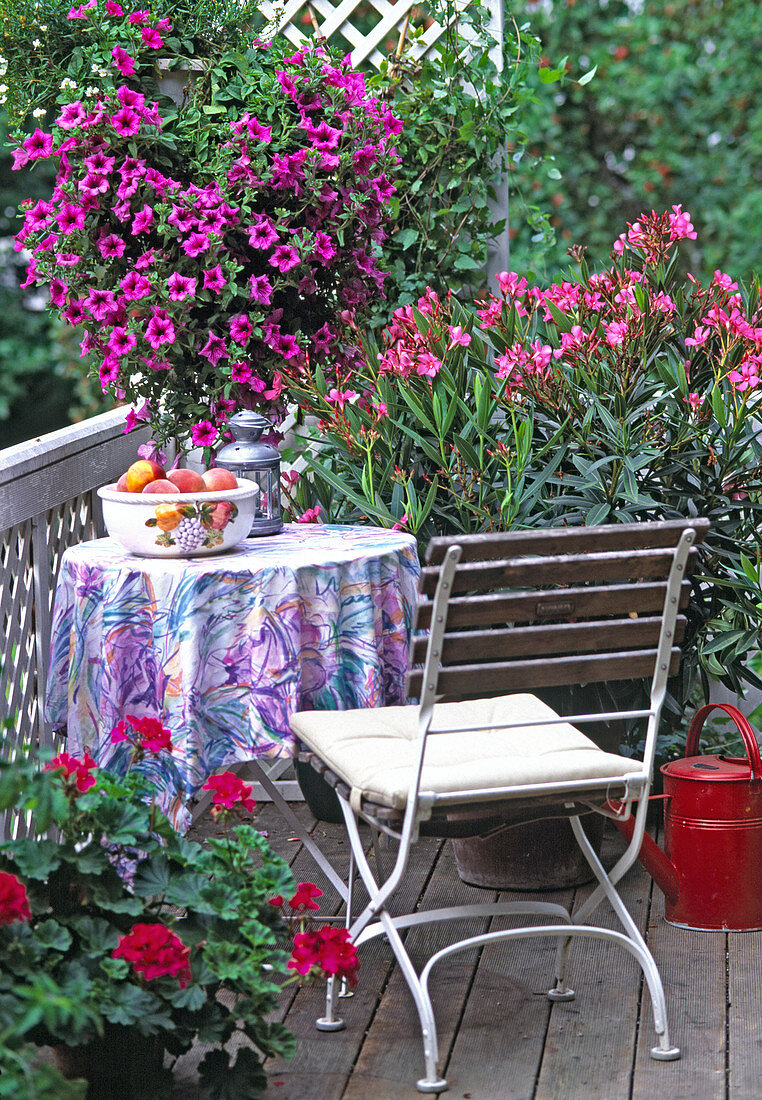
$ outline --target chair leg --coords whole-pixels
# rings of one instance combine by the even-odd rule
[[[350,858],[348,871],[347,886],[348,890],[346,907],[345,924],[345,929],[350,930],[352,923],[352,906],[353,892],[356,876],[356,868],[353,850],[350,845]],[[350,988],[346,977],[342,977],[338,997],[344,999],[353,997],[354,993]]]
[[[328,1032],[343,1030],[346,1027],[344,1019],[336,1015],[336,1003],[337,995],[335,978],[333,976],[328,979],[326,990],[326,1003],[325,1016],[317,1019],[315,1026],[317,1030]]]
[[[599,887],[606,896],[624,928],[630,944],[630,950],[640,964],[649,988],[658,1043],[650,1052],[655,1060],[676,1060],[680,1058],[680,1048],[671,1045],[669,1041],[665,997],[663,985],[655,960],[637,926],[610,879],[588,839],[578,817],[569,819],[575,836],[599,883]],[[556,974],[558,989],[559,981],[565,988],[564,973],[570,938],[564,936],[564,942],[559,945]],[[584,904],[579,911],[572,916],[573,925],[581,924],[587,915],[588,907]]]
[[[427,987],[422,982],[388,913],[382,912],[379,917],[398,963],[412,995],[418,1012],[422,1036],[425,1067],[425,1076],[417,1081],[417,1090],[423,1093],[431,1093],[445,1091],[448,1087],[447,1080],[438,1073],[438,1041],[433,1008]]]

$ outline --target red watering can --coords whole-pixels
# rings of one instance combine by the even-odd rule
[[[748,720],[737,708],[726,704],[710,704],[698,710],[688,732],[685,758],[661,766],[664,781],[664,853],[646,834],[638,857],[666,896],[665,918],[669,923],[689,929],[750,931],[762,929],[762,765],[758,743]],[[723,710],[734,722],[744,742],[748,757],[730,757],[723,755],[697,755],[700,732],[709,713],[716,708]],[[621,833],[629,839],[633,833],[633,819],[616,823]]]

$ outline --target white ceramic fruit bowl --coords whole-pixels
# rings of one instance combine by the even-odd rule
[[[209,555],[230,549],[246,537],[251,529],[259,488],[253,481],[239,478],[237,488],[206,492],[151,494],[116,491],[115,485],[107,485],[97,491],[102,503],[104,522],[109,536],[125,549],[139,556],[171,558]]]

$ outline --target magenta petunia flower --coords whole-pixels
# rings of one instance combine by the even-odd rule
[[[102,390],[107,386],[117,380],[119,375],[119,363],[117,358],[111,354],[107,354],[104,358],[98,372]]]
[[[232,364],[231,371],[231,377],[232,381],[240,383],[248,383],[252,377],[252,370],[250,366],[243,362],[237,362]]]
[[[270,220],[265,215],[261,215],[249,226],[248,233],[249,244],[254,248],[263,249],[268,248],[279,239],[277,231]]]
[[[137,235],[143,232],[147,232],[153,225],[155,220],[154,211],[151,207],[146,204],[141,211],[137,212],[133,220],[131,227],[131,231],[133,235]]]
[[[150,16],[150,12],[146,9],[139,9],[129,15],[128,23],[134,25],[145,25],[149,22]]]
[[[201,421],[191,427],[191,438],[194,446],[213,446],[217,439],[217,430],[211,422],[207,421]]]
[[[170,292],[170,300],[182,300],[188,296],[193,297],[196,292],[197,278],[185,277],[174,271],[167,281],[167,285]]]
[[[123,76],[135,75],[135,59],[130,55],[121,47],[117,45],[112,49],[111,54],[115,66]]]
[[[61,315],[70,325],[75,326],[81,324],[86,318],[83,299],[72,299],[69,303],[66,309],[62,311]]]
[[[80,100],[65,104],[62,108],[61,113],[55,122],[61,129],[68,130],[72,129],[79,125],[86,117],[86,112]]]
[[[163,44],[163,40],[158,32],[154,28],[144,27],[141,33],[143,43],[148,47],[154,49],[159,49]]]
[[[212,290],[214,292],[219,294],[227,282],[224,276],[220,265],[219,264],[214,268],[203,271],[203,288]]]
[[[126,247],[125,242],[117,235],[113,233],[104,233],[97,241],[97,247],[102,257],[107,258],[119,258],[124,254]]]
[[[27,155],[29,160],[46,159],[52,155],[53,145],[53,140],[52,135],[48,134],[37,128],[34,133],[25,139],[23,143],[23,147]]]
[[[151,319],[145,331],[145,338],[155,351],[163,344],[173,342],[176,334],[172,321],[167,317],[163,317],[155,314]]]
[[[148,279],[134,271],[131,271],[123,278],[119,284],[125,299],[130,300],[138,300],[146,296],[151,291],[151,285]]]
[[[128,107],[122,107],[118,112],[110,117],[111,123],[115,130],[122,136],[134,136],[139,132],[140,126],[140,117],[136,111]]]
[[[300,260],[299,254],[293,246],[282,244],[275,248],[269,259],[269,263],[280,271],[285,273],[299,264]]]
[[[137,340],[134,334],[130,333],[123,327],[117,326],[113,330],[106,345],[115,357],[122,356],[129,353],[137,344]]]
[[[230,325],[230,333],[233,340],[243,346],[248,342],[252,334],[252,327],[249,318],[245,313],[232,318]]]
[[[199,232],[193,232],[182,245],[183,249],[188,256],[195,258],[210,247],[210,241],[207,235]]]
[[[225,342],[223,339],[215,335],[209,329],[207,344],[200,350],[200,354],[208,359],[215,367],[220,359],[225,359],[229,357]]]
[[[117,98],[122,106],[132,108],[138,111],[142,110],[145,104],[145,95],[134,90],[126,85],[122,85],[117,90]]]
[[[83,207],[74,205],[69,203],[64,203],[56,218],[62,234],[69,235],[76,230],[84,228],[86,212]]]
[[[105,5],[107,14],[116,17],[123,17],[124,12],[121,6],[113,0],[106,0],[106,5]]]

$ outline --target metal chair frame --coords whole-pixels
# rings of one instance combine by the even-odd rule
[[[375,813],[373,807],[350,798],[339,782],[336,786],[357,869],[371,899],[351,923],[351,937],[357,948],[377,935],[386,935],[414,999],[422,1031],[425,1074],[416,1084],[422,1093],[446,1090],[448,1081],[439,1073],[437,1031],[428,983],[433,967],[456,951],[531,935],[558,939],[554,984],[547,994],[551,1000],[568,1001],[575,997],[565,978],[570,941],[576,936],[616,943],[629,952],[640,965],[650,991],[657,1042],[650,1055],[657,1060],[677,1060],[681,1052],[669,1040],[664,989],[654,958],[614,886],[635,861],[643,838],[659,720],[670,673],[675,671],[680,652],[675,647],[676,623],[681,603],[687,600],[686,574],[690,555],[708,528],[707,520],[631,526],[670,529],[675,542],[666,549],[672,560],[667,576],[648,708],[579,714],[539,721],[514,722],[468,730],[476,734],[492,729],[569,723],[576,725],[608,719],[648,718],[643,760],[633,759],[632,772],[624,776],[486,788],[437,794],[420,788],[428,738],[447,731],[436,726],[439,693],[446,678],[441,668],[453,590],[468,591],[468,563],[484,548],[488,559],[509,549],[511,536],[496,538],[494,553],[482,535],[432,541],[426,558],[441,557],[441,566],[422,574],[421,593],[437,581],[433,597],[422,619],[430,624],[423,671],[413,671],[409,681],[419,685],[417,752],[400,829]],[[575,913],[553,902],[518,901],[463,905],[393,917],[386,907],[404,877],[412,844],[439,808],[495,804],[501,810],[516,804],[524,821],[533,819],[529,800],[556,800],[559,815],[569,816],[573,833],[599,885]],[[462,939],[436,952],[418,974],[399,932],[424,923],[499,914],[544,916],[546,923],[492,931]],[[579,814],[591,810],[619,820],[632,816],[634,802],[634,830],[628,847],[608,873],[582,829]],[[369,864],[358,825],[360,820],[400,838],[395,864],[384,882]],[[345,1026],[336,1011],[337,983],[328,982],[325,1016],[316,1022],[319,1030],[332,1031]],[[587,922],[604,898],[609,901],[623,928],[620,932]],[[515,561],[489,561],[503,579]],[[637,557],[636,550],[621,559]],[[592,530],[613,532],[612,527]],[[619,539],[627,533],[619,527]]]

